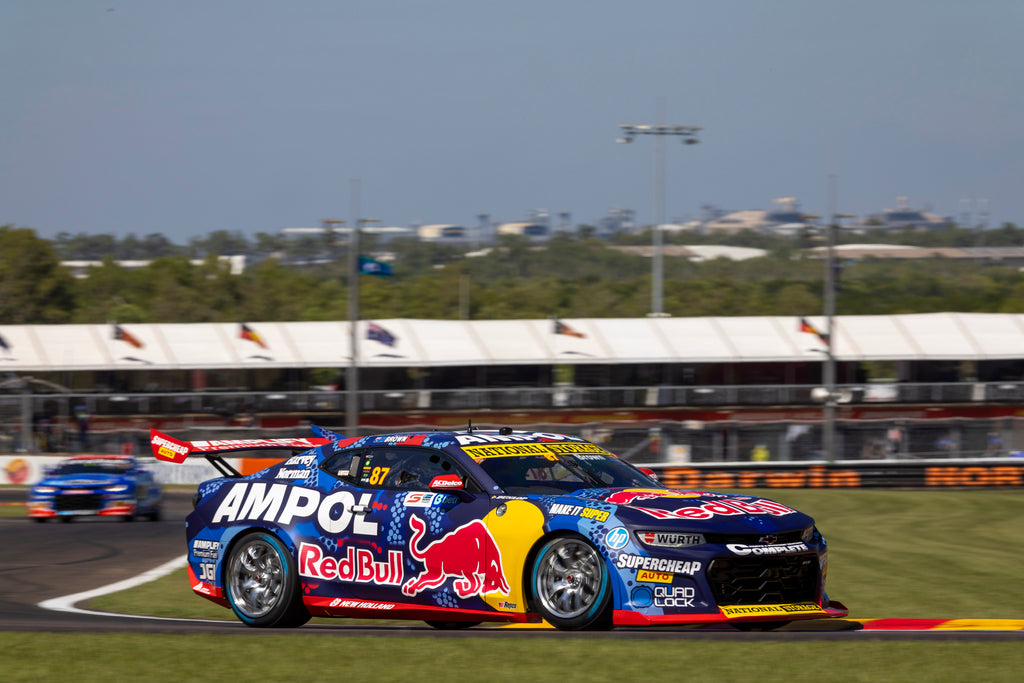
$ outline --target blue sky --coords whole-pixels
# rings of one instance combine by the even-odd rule
[[[573,223],[593,223],[615,208],[631,208],[642,225],[654,220],[652,137],[617,146],[618,124],[664,122],[703,126],[700,145],[667,145],[666,217],[694,218],[705,203],[727,210],[771,208],[775,197],[796,197],[807,213],[828,213],[829,175],[836,176],[837,211],[861,216],[894,206],[901,195],[913,206],[955,217],[987,208],[992,227],[1008,221],[1024,227],[1024,95],[1020,36],[1024,33],[1024,5],[1017,0],[720,0],[714,1],[490,0],[175,0],[2,0],[0,9],[0,223],[34,228],[44,238],[63,232],[162,234],[177,242],[222,229],[252,234],[353,216],[352,180],[359,179],[359,213],[388,225],[439,223],[474,225],[480,212],[502,222],[524,219],[530,210],[570,211]]]

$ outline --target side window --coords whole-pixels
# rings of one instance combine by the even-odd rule
[[[405,490],[419,490],[426,491],[434,477],[444,474],[459,474],[465,480],[465,476],[446,454],[430,449],[414,447],[383,447],[370,449],[361,463],[358,479],[358,483],[363,486]]]
[[[347,480],[354,481],[358,475],[358,471],[353,472],[353,465],[358,466],[359,459],[357,456],[362,452],[358,449],[349,449],[347,450],[337,450],[323,461],[321,465],[321,469],[338,478]]]

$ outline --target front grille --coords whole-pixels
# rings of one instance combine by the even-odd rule
[[[789,543],[801,541],[804,531],[799,529],[793,531],[769,533],[764,532],[754,533],[703,533],[706,543],[723,545],[732,544],[754,545],[763,543],[762,539],[768,536],[774,537],[769,543]]]
[[[737,557],[720,557],[713,560],[707,572],[707,577],[716,601],[720,606],[733,605],[749,605],[812,602],[817,600],[819,568],[818,559],[815,554]]]
[[[69,494],[56,496],[54,504],[56,511],[95,511],[100,509],[102,500],[101,494],[93,493],[88,494]]]

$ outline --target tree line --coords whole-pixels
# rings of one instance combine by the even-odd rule
[[[349,275],[346,245],[327,237],[288,238],[261,233],[252,238],[223,230],[178,246],[160,235],[122,237],[61,234],[53,240],[42,239],[31,228],[0,226],[0,324],[29,324],[347,320]],[[576,231],[559,233],[541,245],[516,236],[504,236],[489,249],[455,247],[400,237],[380,246],[370,239],[363,245],[367,253],[387,253],[393,268],[392,277],[359,276],[361,318],[506,319],[520,318],[643,317],[650,309],[651,259],[621,251],[616,246],[650,243],[650,234],[624,234],[600,241],[584,225]],[[698,263],[679,257],[665,258],[664,309],[673,316],[799,316],[820,314],[823,309],[824,264],[804,249],[821,243],[820,235],[806,234],[795,239],[742,232],[732,236],[672,235],[666,242],[682,244],[716,243],[765,248],[766,256],[737,262],[721,259]],[[1016,267],[937,258],[908,261],[870,258],[841,265],[835,310],[841,314],[885,314],[947,311],[1024,313],[1024,277]],[[995,230],[952,229],[926,232],[839,234],[838,243],[861,242],[940,246],[1024,246],[1024,230],[1007,223]],[[75,278],[62,260],[99,260],[84,278]],[[244,272],[235,275],[217,255],[244,254],[249,258]],[[118,266],[118,259],[148,259],[149,264],[135,269]]]

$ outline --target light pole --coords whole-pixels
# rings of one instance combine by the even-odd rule
[[[827,390],[827,399],[825,405],[825,428],[823,440],[823,449],[828,460],[834,460],[835,438],[835,420],[836,406],[840,399],[836,386],[835,335],[834,323],[837,285],[837,274],[835,252],[836,235],[840,226],[839,221],[844,218],[851,218],[852,214],[837,214],[833,210],[827,229],[827,246],[824,300],[826,324],[825,333],[828,339],[825,370],[823,379]]]
[[[360,237],[360,229],[363,225],[379,222],[375,219],[359,218],[360,180],[354,179],[351,185],[351,227],[349,234],[348,270],[349,278],[349,303],[348,307],[350,328],[350,362],[346,376],[346,422],[347,436],[358,436],[359,415],[358,392],[359,388],[358,371],[359,358],[358,353],[358,324],[360,317],[359,277],[360,273],[359,261]]]
[[[699,142],[694,135],[702,129],[698,126],[668,125],[659,123],[655,125],[643,124],[619,124],[623,134],[616,142],[623,143],[631,143],[634,137],[640,135],[656,135],[654,174],[655,208],[655,221],[652,238],[652,301],[650,317],[663,317],[667,315],[663,310],[663,242],[662,225],[664,221],[665,187],[665,159],[664,136],[678,136],[683,144],[691,145]],[[664,118],[659,110],[659,120]]]
[[[351,189],[351,209],[352,218],[349,236],[348,270],[349,274],[349,303],[348,307],[350,328],[350,362],[346,377],[346,436],[351,437],[358,436],[358,346],[357,329],[359,317],[359,209],[359,180],[352,180]]]

